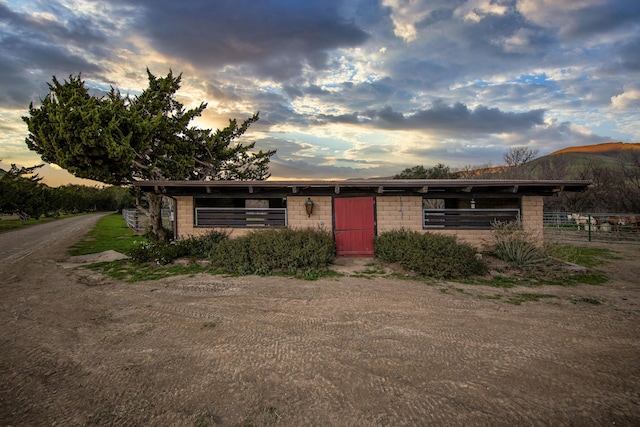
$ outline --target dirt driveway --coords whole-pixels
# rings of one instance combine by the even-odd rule
[[[506,291],[554,294],[539,301],[515,305],[487,298],[496,289],[445,283],[430,284],[361,274],[312,282],[278,277],[229,277],[202,275],[128,284],[104,278],[65,264],[65,248],[90,227],[98,217],[80,217],[0,235],[1,312],[0,349],[0,425],[24,426],[49,425],[265,426],[566,425],[640,425],[640,247],[634,244],[614,248],[619,256],[604,268],[615,278],[605,286],[517,288]],[[37,241],[38,250],[26,244]]]

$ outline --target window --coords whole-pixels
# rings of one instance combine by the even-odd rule
[[[287,225],[286,199],[281,198],[263,199],[221,198],[195,198],[194,226],[199,227],[242,228],[277,227]]]
[[[495,221],[506,222],[517,220],[520,216],[519,201],[515,199],[483,199],[468,198],[464,199],[423,199],[423,229],[491,230]]]

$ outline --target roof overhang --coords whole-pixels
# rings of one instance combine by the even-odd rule
[[[419,195],[427,197],[478,197],[482,195],[489,197],[503,196],[508,197],[517,197],[523,195],[535,195],[548,196],[564,191],[576,192],[583,191],[591,185],[592,181],[580,180],[490,180],[446,179],[428,180],[373,179],[369,180],[334,180],[300,181],[293,180],[283,181],[274,180],[252,181],[233,181],[229,180],[207,181],[143,181],[132,184],[146,192],[153,192],[170,196],[189,195],[200,195],[204,197],[221,197],[233,195],[237,196],[246,195],[250,197],[266,196],[277,197],[285,197],[289,195],[359,195],[363,194],[378,195]]]

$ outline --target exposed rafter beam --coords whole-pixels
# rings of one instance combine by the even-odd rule
[[[210,186],[206,186],[206,193],[210,194],[212,191]]]
[[[429,187],[427,186],[423,186],[419,191],[420,193],[424,193],[424,194],[428,193],[429,189]]]
[[[468,192],[466,193],[472,192],[470,191],[474,188],[473,187],[471,184],[470,186],[468,186],[462,189],[463,192]]]
[[[249,193],[252,194],[254,193],[254,189],[253,186],[249,186],[248,189]]]
[[[516,184],[513,188],[512,192],[515,193],[517,193],[519,188],[518,184],[517,186]]]

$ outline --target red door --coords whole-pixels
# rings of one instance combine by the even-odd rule
[[[359,197],[355,198],[334,198],[335,231],[336,251],[338,256],[349,256],[374,257],[374,237],[375,233],[374,210],[374,199],[371,197]]]

